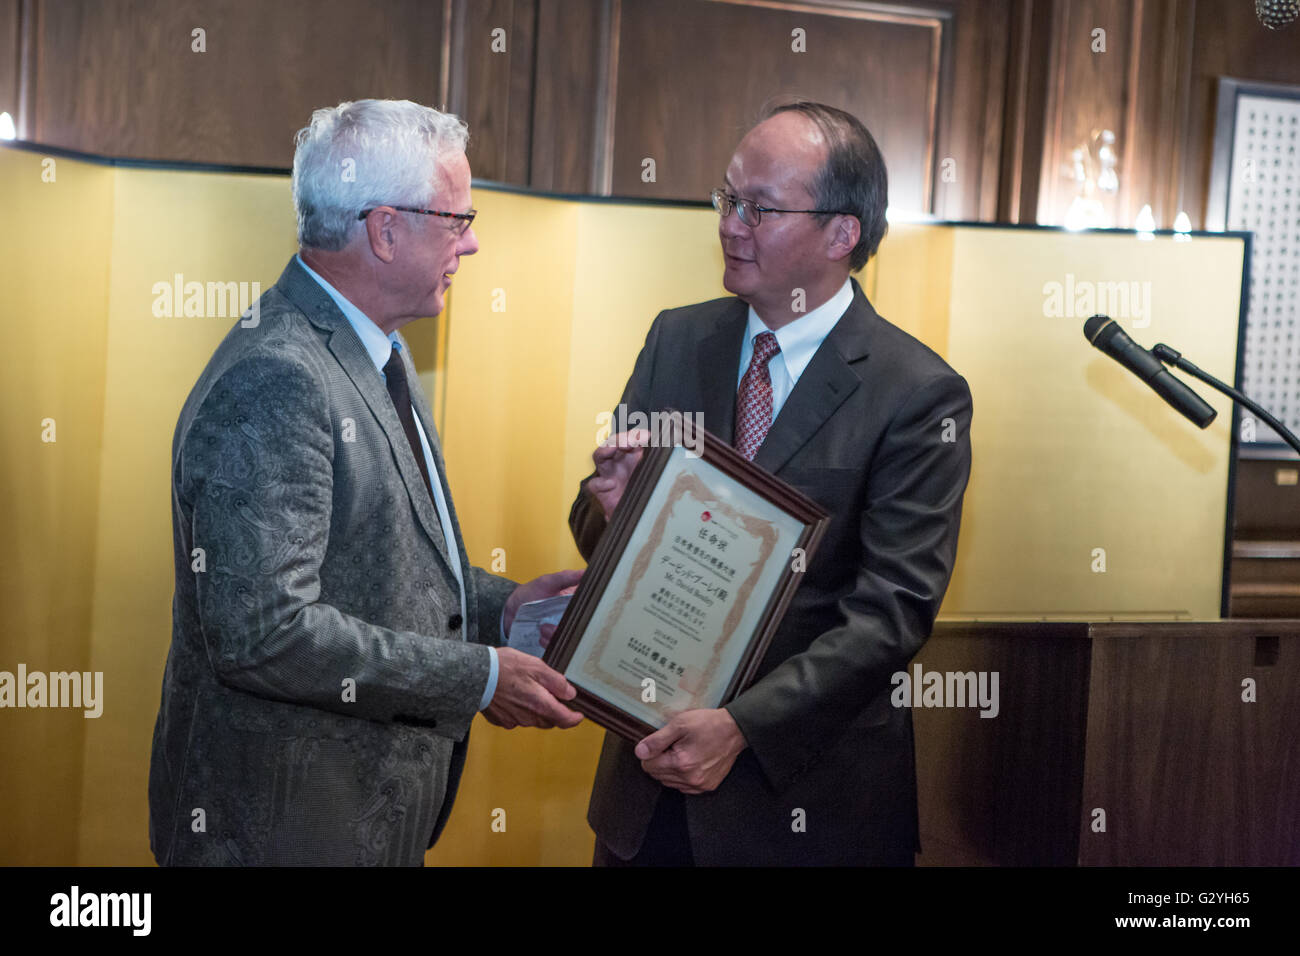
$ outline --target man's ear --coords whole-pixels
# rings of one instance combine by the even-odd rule
[[[397,213],[387,207],[377,207],[365,218],[364,223],[370,248],[375,257],[386,263],[392,263],[396,254],[396,242],[395,233],[397,225]]]
[[[861,238],[861,228],[859,220],[855,217],[846,215],[839,215],[831,222],[831,240],[827,250],[828,259],[835,261],[849,257]]]

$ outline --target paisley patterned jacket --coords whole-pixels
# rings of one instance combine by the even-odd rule
[[[292,259],[277,283],[260,300],[259,311],[237,323],[218,347],[181,410],[172,444],[172,490],[175,572],[173,632],[153,741],[149,789],[151,846],[160,865],[239,864],[419,865],[445,823],[463,767],[470,726],[490,671],[487,643],[498,643],[498,618],[514,583],[467,565],[430,409],[402,341],[413,404],[431,445],[461,556],[468,620],[461,619],[458,583],[450,567],[440,522],[383,381],[353,328],[320,286]]]

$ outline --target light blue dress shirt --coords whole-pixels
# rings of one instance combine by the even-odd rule
[[[853,298],[852,282],[846,279],[844,284],[827,302],[774,331],[780,351],[769,360],[768,367],[772,385],[773,417],[774,421],[804,370],[826,337],[851,305]],[[737,381],[738,389],[753,356],[755,337],[763,332],[772,332],[751,306],[749,310],[746,337],[742,346]]]
[[[354,329],[381,376],[386,381],[383,370],[390,359],[393,347],[403,349],[396,332],[387,335],[368,317],[304,262],[300,256],[296,256],[298,263],[326,292],[336,304]],[[459,585],[461,616],[467,629],[466,595],[457,545],[450,516],[428,440],[418,415],[412,408],[412,415],[415,422],[431,483],[436,509],[447,548],[449,562]],[[494,695],[498,679],[498,662],[495,648],[489,646],[490,671],[479,709],[485,709]]]

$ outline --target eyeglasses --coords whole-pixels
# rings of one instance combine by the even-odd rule
[[[478,213],[473,208],[465,213],[459,213],[424,209],[395,205],[390,207],[396,210],[440,217],[455,220],[451,226],[452,231],[458,236],[464,233],[470,226]],[[360,212],[358,216],[358,220],[363,220],[378,207],[371,207]]]
[[[722,188],[714,188],[711,193],[712,204],[721,217],[725,219],[734,207],[742,223],[753,228],[758,226],[762,219],[761,213],[801,213],[831,215],[855,215],[844,211],[812,209],[808,210],[783,209],[761,206],[751,200],[739,198]]]

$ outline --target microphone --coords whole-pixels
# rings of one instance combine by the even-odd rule
[[[1218,413],[1186,385],[1170,373],[1156,356],[1133,341],[1115,321],[1104,315],[1093,315],[1085,323],[1084,334],[1092,344],[1127,368],[1145,382],[1171,406],[1203,430],[1215,419]]]

